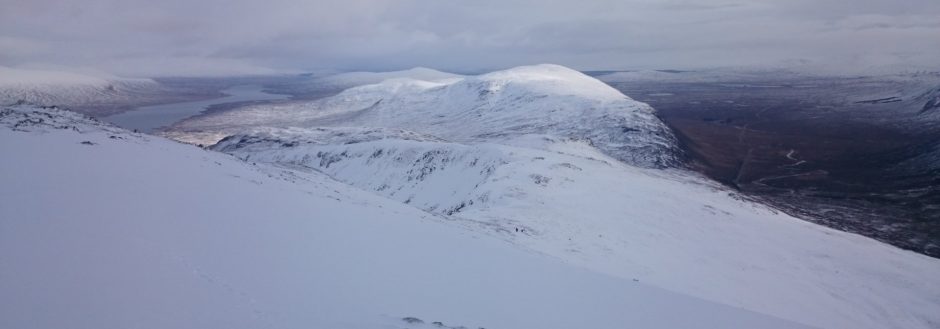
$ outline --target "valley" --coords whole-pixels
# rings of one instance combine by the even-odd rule
[[[258,85],[238,85],[220,91],[225,97],[205,100],[145,106],[101,118],[124,128],[150,133],[161,128],[169,126],[179,121],[199,114],[215,106],[226,105],[241,105],[254,102],[262,102],[285,99],[290,96],[268,93],[264,92],[262,87]]]
[[[940,329],[940,42],[940,0],[585,1],[189,0],[0,0],[0,289],[0,329]]]
[[[799,217],[842,230],[858,233],[935,257],[940,256],[940,180],[937,169],[925,163],[918,167],[902,167],[901,163],[929,151],[929,147],[940,139],[940,129],[935,120],[921,114],[916,91],[929,89],[931,79],[926,83],[874,78],[862,79],[793,77],[773,78],[768,76],[760,80],[723,78],[707,82],[690,82],[682,79],[654,82],[643,80],[609,82],[620,90],[652,105],[659,115],[677,134],[692,168],[720,182]],[[865,102],[873,92],[889,93],[895,90],[898,96],[894,102]]]
[[[645,76],[617,79],[616,72],[589,72],[627,95],[651,105],[660,119],[675,133],[685,163],[691,168],[744,194],[801,218],[838,229],[865,235],[908,249],[936,257],[940,254],[940,189],[940,169],[926,164],[902,166],[904,162],[932,150],[940,141],[940,125],[921,109],[932,100],[917,93],[940,81],[936,76],[850,78],[797,75],[718,75],[714,77],[682,76],[682,72],[659,72],[655,80]],[[267,87],[279,92],[292,93],[294,101],[252,105],[235,103],[212,107],[202,114],[180,122],[164,132],[166,136],[195,144],[210,145],[227,135],[261,124],[248,117],[237,119],[233,116],[273,107],[281,111],[289,111],[311,101],[340,94],[339,86],[374,83],[383,78],[407,77],[415,72],[403,71],[384,75],[353,74],[332,80],[328,78],[282,80]],[[444,79],[454,76],[419,70],[419,76]],[[874,102],[870,99],[893,99]]]
[[[60,173],[63,153],[97,170],[67,185],[88,186],[116,205],[116,214],[67,203],[40,214],[59,218],[63,212],[95,215],[97,227],[121,231],[146,227],[154,233],[133,233],[148,244],[114,260],[127,264],[136,255],[153,253],[194,260],[146,271],[168,276],[191,267],[199,275],[185,284],[218,291],[211,312],[244,317],[243,308],[258,316],[242,323],[296,325],[351,323],[364,328],[402,324],[418,328],[427,318],[455,323],[495,323],[502,326],[570,327],[569,317],[516,320],[463,313],[461,302],[442,308],[420,302],[392,308],[389,302],[348,301],[313,319],[288,309],[288,301],[326,310],[323,298],[294,299],[283,293],[297,287],[316,287],[349,277],[353,284],[405,295],[422,288],[429,263],[412,263],[401,269],[388,262],[397,255],[418,255],[435,264],[455,256],[478,260],[438,274],[464,282],[492,261],[518,263],[523,267],[493,269],[490,288],[452,289],[449,281],[430,284],[430,289],[478,304],[484,294],[503,294],[518,276],[496,275],[506,270],[529,273],[532,254],[559,268],[544,268],[561,290],[540,286],[509,294],[508,304],[526,295],[544,295],[550,302],[526,310],[533,313],[570,304],[555,302],[564,291],[594,278],[566,273],[571,269],[611,279],[597,288],[624,292],[609,305],[625,305],[652,298],[688,310],[711,310],[720,316],[692,323],[666,320],[663,308],[653,307],[647,315],[604,311],[588,322],[593,327],[613,327],[626,321],[675,327],[728,327],[750,322],[760,327],[930,328],[935,321],[938,261],[931,257],[935,240],[933,162],[940,149],[933,141],[930,121],[901,110],[888,122],[878,110],[921,101],[903,95],[859,103],[850,94],[840,102],[831,100],[832,92],[799,88],[792,96],[760,93],[776,82],[613,81],[599,74],[599,80],[563,66],[542,64],[465,77],[421,69],[382,74],[345,74],[336,79],[290,76],[223,79],[178,79],[160,83],[234,95],[226,98],[142,108],[102,119],[152,134],[133,132],[65,110],[21,103],[5,107],[0,115],[7,138],[1,147],[18,152],[6,173],[47,166]],[[231,258],[202,257],[199,249],[243,250],[234,239],[188,228],[223,227],[264,250],[251,253],[250,259],[279,268],[262,276],[287,276],[275,293],[264,292],[263,284],[242,276],[253,271]],[[11,218],[33,218],[31,203],[16,198],[21,188],[40,199],[62,200],[49,181],[24,181],[11,178],[4,195],[17,201],[5,210]],[[331,239],[317,233],[322,227],[331,232],[365,233],[354,241],[405,241],[424,251],[469,234],[469,245],[425,253],[412,248],[389,247],[377,256],[368,242],[351,249],[345,238]],[[163,202],[186,207],[142,206],[134,193],[157,193],[168,184],[188,191]],[[422,279],[399,285],[367,273],[350,259],[387,264],[382,273]],[[178,220],[166,224],[146,216],[125,227],[123,213],[143,207]],[[123,245],[124,241],[105,238],[92,243],[77,235],[56,235],[65,241],[103,250]],[[18,229],[51,234],[57,225],[14,223]],[[39,142],[42,149],[61,149],[42,158],[24,151]],[[121,266],[106,270],[165,285]],[[345,264],[324,272],[305,265],[311,256],[316,263]],[[171,233],[184,226],[184,248],[160,247],[181,241]],[[864,107],[848,121],[840,104]],[[131,177],[142,168],[160,180]],[[187,291],[172,288],[174,298],[193,298]],[[13,258],[11,266],[31,268],[26,259]],[[11,276],[20,283],[33,274],[27,270]],[[340,300],[345,291],[317,290]],[[340,250],[337,254],[309,254],[313,249]],[[113,299],[95,299],[96,305],[117,305]],[[587,309],[571,308],[569,315],[586,314]],[[509,254],[505,260],[482,250]],[[106,276],[93,267],[87,275]],[[10,285],[0,289],[26,294]],[[264,304],[249,296],[265,296]]]

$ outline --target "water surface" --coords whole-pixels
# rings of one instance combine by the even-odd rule
[[[289,95],[274,94],[266,93],[261,85],[239,85],[221,91],[228,96],[214,99],[166,104],[140,107],[133,110],[102,118],[105,121],[110,122],[120,127],[149,133],[159,128],[169,126],[184,119],[200,114],[212,105],[240,102],[287,99]]]

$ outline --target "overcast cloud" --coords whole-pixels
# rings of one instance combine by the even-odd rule
[[[387,70],[421,66],[460,72],[478,71],[534,63],[556,63],[584,70],[611,69],[691,69],[721,66],[778,66],[806,62],[831,69],[860,70],[872,67],[940,67],[940,0],[702,0],[577,1],[481,0],[346,0],[340,1],[272,0],[257,1],[235,0],[0,0],[0,65],[16,67],[85,67],[128,76],[211,75],[289,72],[329,68],[348,70]]]

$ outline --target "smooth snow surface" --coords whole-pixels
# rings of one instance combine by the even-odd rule
[[[671,292],[642,282],[594,273],[515,246],[509,242],[466,229],[456,222],[335,181],[322,174],[247,163],[226,155],[146,135],[133,134],[71,112],[28,106],[13,106],[0,110],[0,182],[0,324],[0,328],[436,328],[431,322],[439,321],[450,328],[806,328],[788,321]],[[402,321],[406,316],[422,319],[423,325]]]

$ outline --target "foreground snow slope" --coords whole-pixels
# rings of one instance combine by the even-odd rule
[[[6,105],[21,101],[38,104],[54,105],[82,106],[88,104],[95,104],[123,102],[142,93],[152,93],[155,89],[159,88],[159,84],[149,79],[129,79],[110,76],[94,76],[67,72],[19,69],[0,66],[0,105]]]
[[[546,64],[520,67],[481,75],[441,81],[430,81],[411,79],[392,79],[376,84],[352,88],[332,97],[303,104],[290,104],[279,106],[258,106],[210,115],[187,121],[174,127],[177,131],[169,136],[196,143],[211,144],[216,140],[193,140],[186,135],[192,132],[208,133],[216,137],[237,132],[247,127],[267,126],[288,127],[361,126],[400,128],[463,142],[493,141],[509,139],[526,134],[544,134],[585,139],[606,153],[626,162],[643,167],[664,167],[677,163],[677,151],[675,139],[666,126],[656,117],[651,107],[633,100],[600,81],[565,67]]]
[[[572,264],[625,279],[634,279],[670,290],[819,327],[832,328],[934,328],[940,321],[940,278],[940,260],[895,248],[871,239],[818,226],[739,198],[733,193],[698,176],[678,170],[641,169],[621,163],[581,140],[541,135],[528,135],[495,143],[453,143],[431,136],[401,130],[364,128],[268,129],[226,138],[212,148],[249,160],[323,172],[341,181],[439,215],[454,219],[469,229],[505,239],[523,247],[551,255]]]
[[[0,110],[0,222],[0,328],[440,328],[430,323],[438,320],[451,327],[486,328],[800,328],[791,322],[674,293],[639,282],[588,272],[547,257],[513,247],[510,243],[468,231],[441,218],[334,181],[321,174],[301,172],[243,162],[229,156],[149,136],[132,134],[70,112],[17,105]],[[425,324],[403,322],[402,317],[419,317]]]

